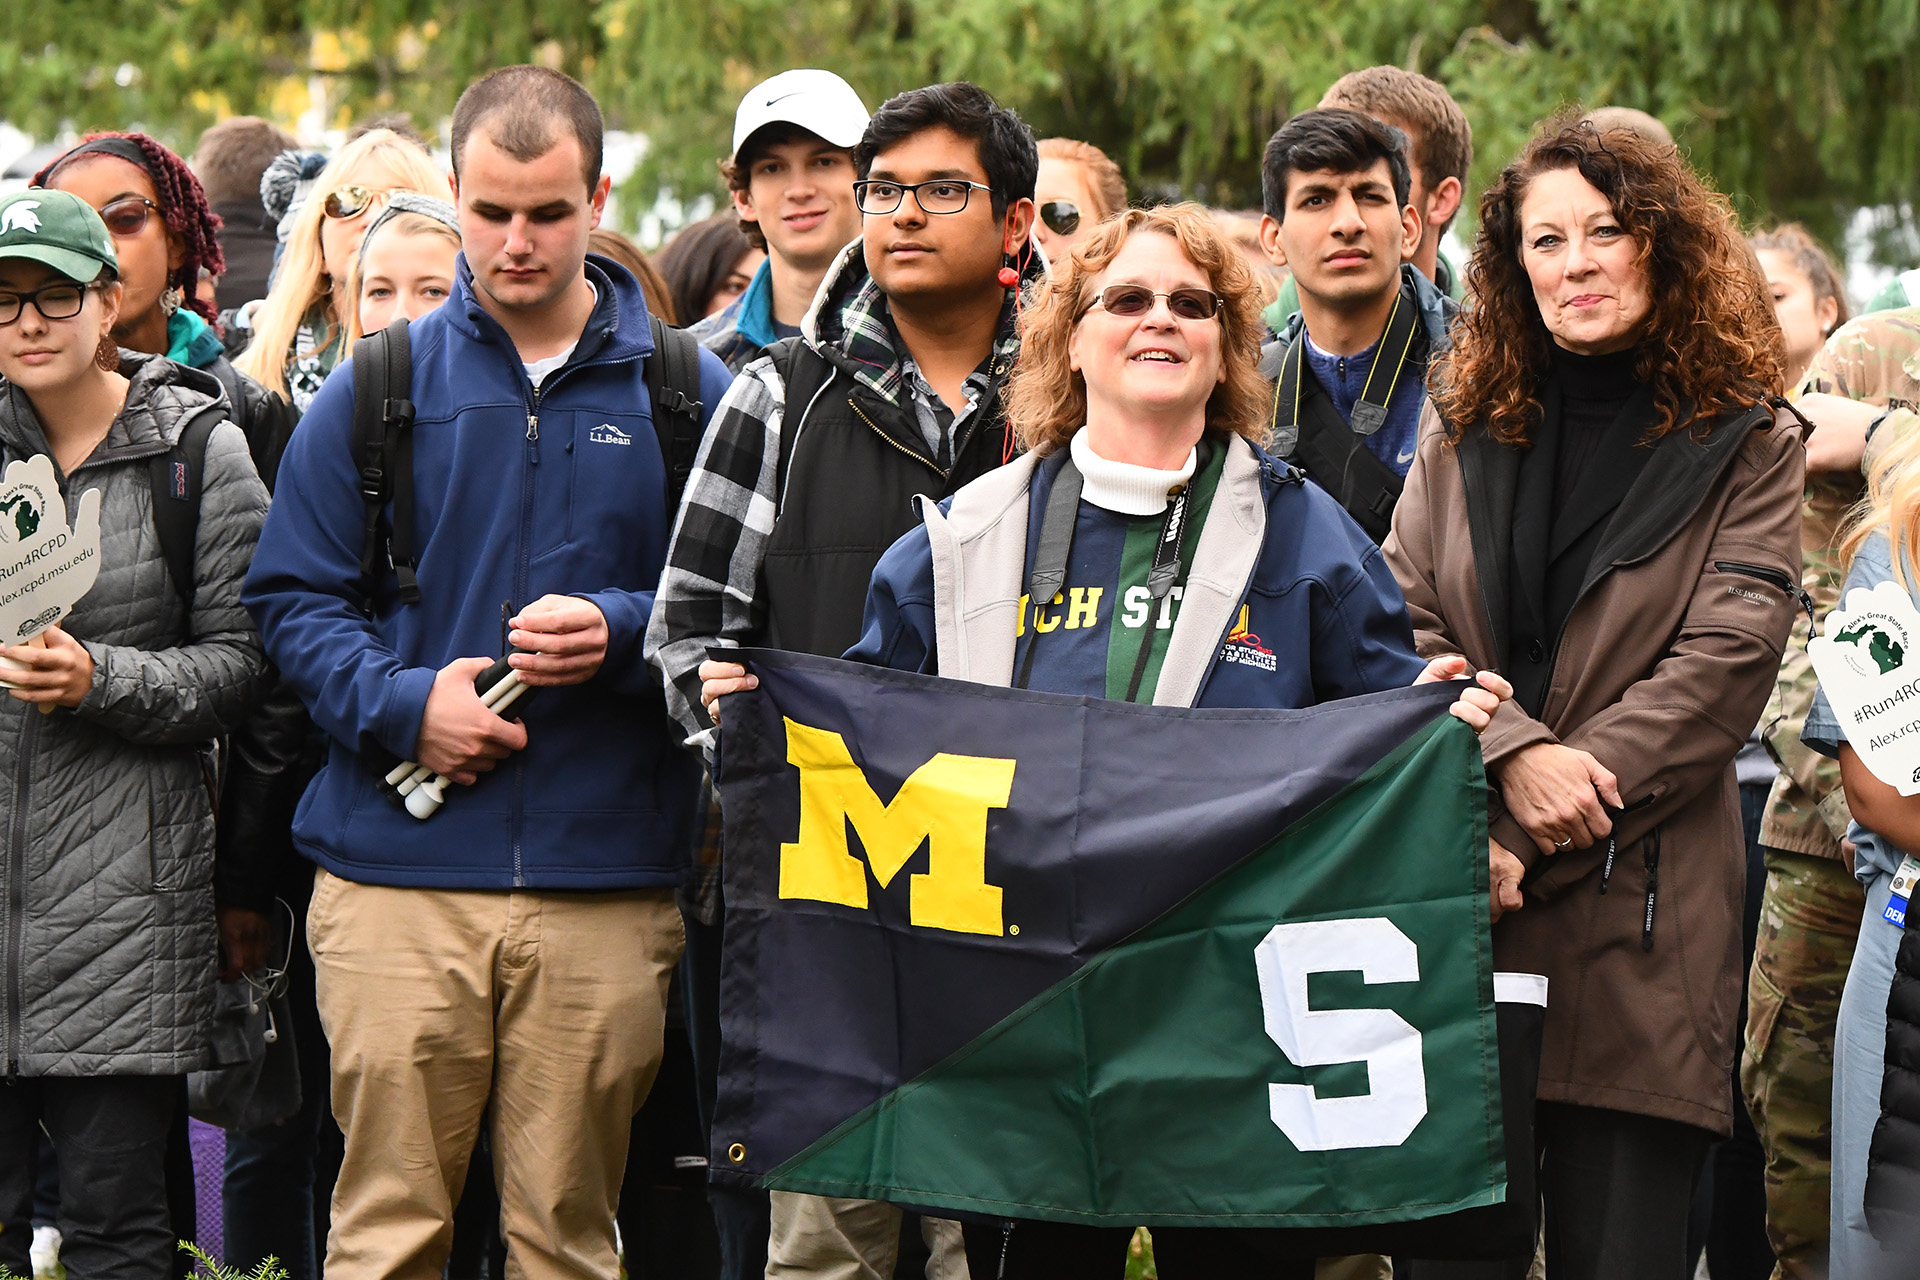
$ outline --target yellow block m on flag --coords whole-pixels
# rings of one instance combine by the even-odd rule
[[[780,845],[778,896],[783,899],[806,899],[863,908],[868,905],[866,867],[848,851],[847,824],[858,833],[875,879],[885,888],[925,842],[929,845],[928,872],[910,876],[909,918],[912,926],[995,936],[1003,934],[1002,890],[984,881],[987,811],[1008,805],[1016,760],[938,753],[908,776],[891,802],[881,802],[838,733],[814,728],[785,717],[788,760],[800,773],[800,818],[797,842]]]

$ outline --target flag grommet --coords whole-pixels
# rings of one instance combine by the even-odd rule
[[[737,1142],[728,1147],[728,1156],[731,1162],[737,1164],[744,1163],[746,1156],[746,1150],[743,1144]]]

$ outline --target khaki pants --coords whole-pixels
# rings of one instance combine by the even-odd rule
[[[660,1061],[666,984],[685,943],[682,921],[669,890],[583,894],[402,889],[356,884],[319,871],[308,919],[319,1010],[332,1050],[332,1108],[346,1139],[324,1268],[330,1280],[438,1280],[449,1255],[453,1219],[483,1115],[491,1108],[491,1141],[511,1280],[618,1275],[614,1224],[633,1116],[647,1095]]]
[[[855,1199],[833,1198],[775,1191],[771,1193],[771,1229],[766,1280],[894,1280],[902,1221],[901,1210],[888,1203]],[[967,1280],[968,1270],[960,1225],[944,1219],[923,1218],[922,1235],[931,1255],[926,1270],[927,1280]]]

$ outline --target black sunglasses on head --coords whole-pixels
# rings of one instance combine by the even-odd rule
[[[1078,204],[1063,200],[1052,200],[1039,205],[1038,213],[1042,223],[1050,230],[1059,235],[1072,235],[1081,224],[1082,214]]]

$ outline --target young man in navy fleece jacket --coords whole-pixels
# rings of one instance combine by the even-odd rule
[[[673,889],[683,874],[698,765],[679,750],[641,648],[673,520],[642,367],[653,344],[640,287],[622,267],[584,252],[605,200],[599,108],[578,83],[541,68],[513,66],[470,85],[455,110],[451,143],[464,248],[453,298],[411,327],[414,507],[420,603],[401,603],[390,569],[364,616],[359,570],[365,512],[351,452],[353,375],[343,370],[321,389],[290,445],[245,598],[280,669],[332,740],[329,761],[299,805],[295,843],[319,865],[309,923],[321,1015],[333,1050],[332,1104],[347,1137],[325,1267],[334,1280],[440,1273],[477,1128],[489,1107],[507,1247],[525,1277],[616,1273],[613,1220],[633,1116],[658,1069],[667,978],[684,945]],[[376,789],[393,757],[417,760],[460,783],[431,821],[415,820]],[[481,706],[472,681],[499,655],[505,614],[516,668],[540,693],[511,723]],[[701,353],[701,400],[710,412],[729,382],[718,359]]]

